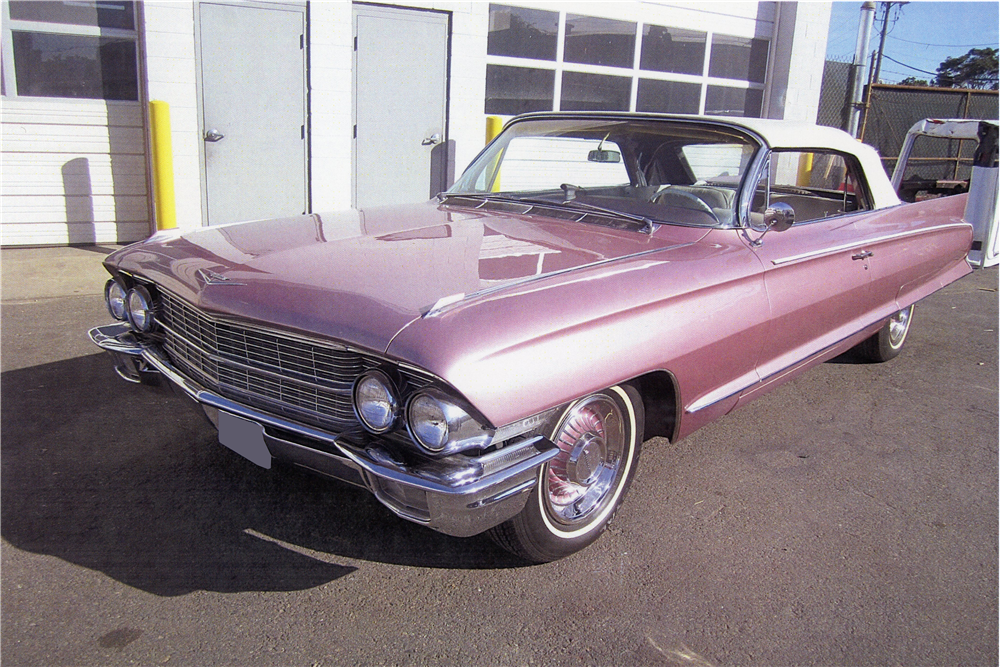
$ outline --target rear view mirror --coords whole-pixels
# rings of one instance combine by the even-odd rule
[[[588,161],[600,163],[617,163],[621,162],[621,155],[618,151],[603,150],[597,149],[599,150],[593,150],[588,153]]]

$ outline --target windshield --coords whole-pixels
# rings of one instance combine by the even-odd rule
[[[643,119],[626,120],[549,118],[524,120],[510,125],[468,168],[446,195],[468,194],[482,197],[513,198],[571,208],[595,208],[659,222],[729,227],[735,218],[736,192],[760,144],[735,130],[692,121]]]

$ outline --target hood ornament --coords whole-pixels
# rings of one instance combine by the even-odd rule
[[[207,269],[198,269],[197,274],[204,282],[207,285],[229,285],[234,286],[241,285],[245,285],[245,283],[233,281],[233,280],[225,276]]]

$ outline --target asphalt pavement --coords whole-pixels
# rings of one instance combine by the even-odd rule
[[[85,335],[87,328],[109,321],[102,298],[104,247],[2,250],[0,378],[0,656],[4,665],[456,665],[963,665],[998,664],[998,271],[978,271],[918,304],[904,354],[885,364],[867,365],[845,354],[677,443],[647,441],[632,489],[610,530],[593,547],[557,563],[527,567],[483,538],[453,539],[395,518],[365,492],[282,467],[264,471],[221,446],[205,419],[184,403],[123,382]]]

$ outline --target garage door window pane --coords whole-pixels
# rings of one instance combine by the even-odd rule
[[[134,40],[13,31],[14,61],[18,96],[82,98],[114,100],[138,100],[136,60],[136,45]]]
[[[706,93],[705,114],[712,115],[754,117],[760,117],[763,94],[761,90],[732,88],[715,86],[708,86]]]
[[[631,78],[569,72],[564,72],[562,81],[561,102],[561,110],[616,111],[629,111]]]
[[[640,65],[642,69],[655,71],[701,75],[703,71],[705,55],[706,33],[652,25],[645,25],[643,31]]]
[[[710,76],[763,83],[765,79],[769,44],[768,40],[744,38],[722,35],[713,35],[709,72]]]
[[[647,112],[678,113],[695,114],[699,111],[701,84],[641,79],[638,85],[637,103],[636,111]]]
[[[10,19],[75,25],[92,26],[130,30],[134,29],[134,7],[132,2],[122,1],[72,2],[10,0]]]
[[[490,9],[488,44],[488,54],[493,55],[519,57],[554,61],[556,56],[558,25],[558,14],[554,12],[491,4]]]
[[[633,64],[635,44],[635,23],[569,14],[566,19],[566,30],[564,60],[568,62],[597,65],[624,67],[632,68]]]
[[[492,65],[487,65],[487,84],[485,110],[486,114],[514,115],[534,111],[553,111],[554,82],[555,72],[550,70]]]

